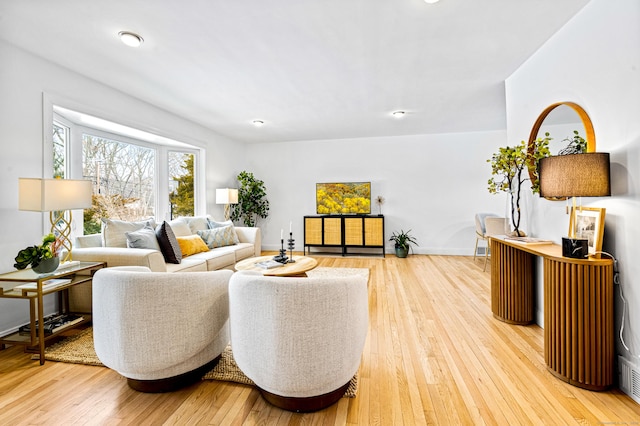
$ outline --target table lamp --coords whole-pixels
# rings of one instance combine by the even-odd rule
[[[238,189],[223,188],[221,189],[216,189],[216,204],[223,204],[225,205],[224,209],[225,221],[230,219],[230,205],[238,203]]]
[[[24,211],[50,212],[51,231],[60,241],[62,247],[67,250],[63,262],[72,261],[72,243],[70,238],[72,215],[71,209],[82,209],[91,207],[93,190],[91,181],[87,180],[55,179],[19,178],[19,210]]]
[[[540,160],[538,165],[539,169],[540,193],[541,197],[572,197],[573,201],[572,215],[576,210],[576,197],[595,197],[611,195],[610,180],[610,164],[609,153],[597,153],[572,154],[546,157]],[[587,239],[576,238],[575,229],[571,228],[569,238],[562,238],[563,256],[577,258],[586,258],[588,253]]]

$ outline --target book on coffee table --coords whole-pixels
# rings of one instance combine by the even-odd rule
[[[255,265],[261,268],[266,269],[271,269],[279,267],[283,265],[282,263],[272,260],[267,260],[269,261],[264,261],[255,263]]]
[[[525,244],[541,244],[539,245],[546,244],[553,244],[553,240],[549,240],[531,237],[506,237],[505,240],[517,242]]]

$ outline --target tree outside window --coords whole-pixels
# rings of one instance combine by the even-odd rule
[[[193,216],[195,211],[194,206],[194,165],[195,155],[189,153],[175,152],[168,152],[169,170],[169,198],[171,218],[179,216]]]

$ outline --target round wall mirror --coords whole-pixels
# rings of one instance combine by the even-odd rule
[[[587,146],[587,152],[596,152],[596,147],[595,136],[592,122],[584,109],[579,105],[572,102],[560,102],[551,105],[544,110],[537,119],[531,131],[528,142],[528,149],[530,153],[533,149],[536,138],[544,138],[547,132],[552,139],[549,144],[549,149],[552,155],[558,155],[561,150],[567,147],[574,136],[574,131],[577,131],[579,136],[585,139]],[[529,170],[530,180],[535,180],[535,170]],[[551,200],[563,200],[567,198],[545,198]]]

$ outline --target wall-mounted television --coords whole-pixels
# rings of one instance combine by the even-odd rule
[[[316,214],[371,214],[371,182],[342,182],[340,183],[316,183]]]

